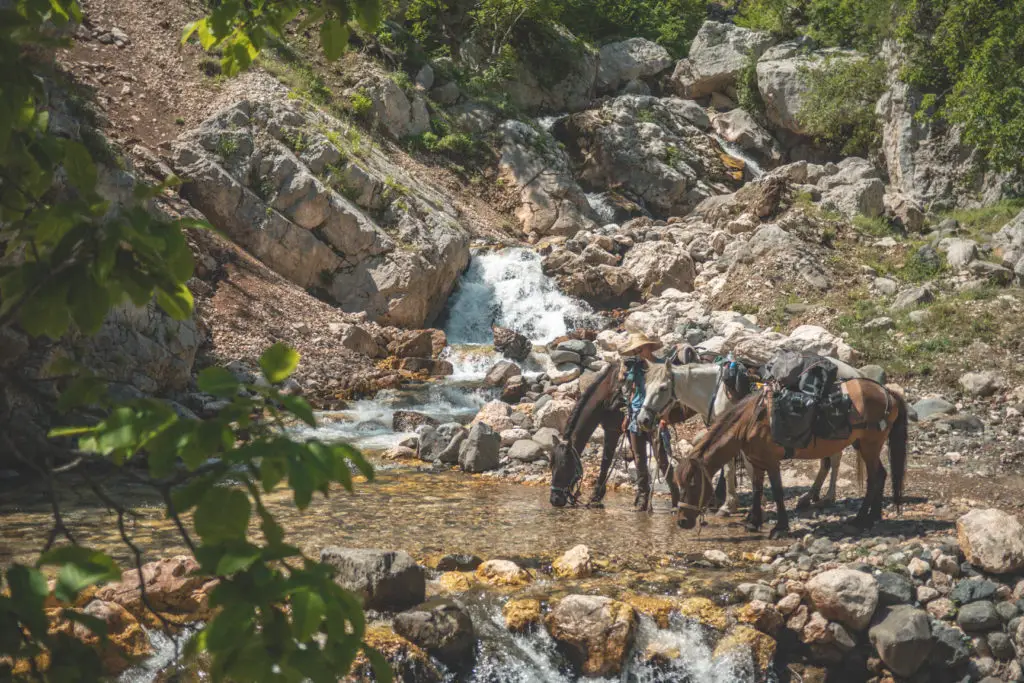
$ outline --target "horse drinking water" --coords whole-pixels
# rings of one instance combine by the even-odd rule
[[[693,528],[699,515],[713,498],[711,477],[741,451],[745,455],[754,471],[753,486],[754,495],[748,529],[759,530],[762,523],[761,503],[764,473],[768,474],[778,513],[777,523],[770,534],[773,539],[789,530],[779,466],[787,451],[773,440],[771,422],[773,393],[765,389],[742,399],[718,418],[688,458],[676,467],[676,479],[682,497],[676,521],[684,530]],[[841,382],[842,390],[850,400],[849,435],[844,439],[815,438],[807,447],[792,451],[795,459],[822,459],[840,452],[848,445],[853,445],[867,470],[867,488],[863,503],[852,523],[865,529],[880,520],[886,472],[881,459],[882,448],[888,440],[890,462],[893,472],[893,501],[898,511],[901,504],[907,452],[907,408],[903,398],[877,383],[867,379],[854,379]]]

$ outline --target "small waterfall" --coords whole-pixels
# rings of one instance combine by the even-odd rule
[[[492,324],[516,330],[535,343],[545,343],[578,327],[599,325],[599,318],[586,303],[567,296],[559,291],[552,280],[542,272],[540,256],[528,249],[509,248],[475,254],[450,301],[445,318],[444,329],[451,344],[489,344],[493,342]]]
[[[542,116],[535,119],[540,128],[547,132],[551,132],[556,122],[568,116],[567,114],[555,114],[557,115]]]
[[[586,197],[590,206],[599,217],[603,225],[605,225],[616,222],[616,211],[614,206],[609,201],[606,193],[586,193]]]
[[[737,145],[728,141],[716,134],[712,136],[720,145],[725,152],[731,156],[741,159],[745,164],[745,168],[749,173],[750,177],[754,179],[761,177],[764,172],[759,163],[752,158],[748,153]]]

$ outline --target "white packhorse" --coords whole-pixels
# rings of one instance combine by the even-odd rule
[[[715,364],[673,362],[656,365],[648,371],[646,379],[646,397],[640,414],[657,415],[656,407],[664,407],[673,400],[702,415],[709,424],[719,415],[727,411],[733,404],[725,384],[719,381],[722,366]],[[812,488],[799,499],[797,509],[803,509],[819,501],[826,474],[831,470],[829,490],[822,504],[834,504],[836,497],[836,486],[842,452],[823,460]],[[724,475],[726,479],[726,500],[718,511],[719,515],[727,516],[738,511],[737,483],[735,462],[730,462],[725,466]],[[861,373],[853,367],[835,359],[828,358],[838,369],[838,379],[852,379],[862,377]],[[752,481],[752,471],[744,456],[743,462],[747,469],[748,476]],[[665,396],[666,392],[671,392],[671,398]]]

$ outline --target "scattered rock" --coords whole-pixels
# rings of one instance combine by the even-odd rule
[[[814,605],[825,617],[839,622],[856,631],[860,631],[867,627],[878,603],[879,595],[878,585],[874,578],[865,573],[844,568],[840,568],[827,571],[812,578],[807,585],[808,592]]]
[[[949,598],[958,604],[963,605],[982,600],[989,600],[995,595],[998,588],[998,584],[984,579],[961,580],[949,594]]]
[[[968,561],[973,565],[991,573],[1000,574],[1015,572],[1024,567],[1024,528],[1015,517],[995,509],[976,509],[957,519],[957,530],[960,547]]]
[[[326,547],[321,552],[321,562],[330,565],[336,570],[335,579],[342,587],[352,591],[361,597],[365,608],[383,610],[400,610],[422,603],[425,597],[425,571],[406,552],[368,549],[349,549],[337,547]]]
[[[495,349],[501,353],[505,357],[515,361],[521,362],[526,360],[532,350],[532,345],[526,337],[520,333],[506,328],[496,326],[492,328],[494,340]]]
[[[912,676],[926,660],[932,647],[930,622],[927,614],[922,610],[907,606],[896,606],[884,608],[869,631],[869,637],[883,662],[895,673],[901,676]]]
[[[974,397],[985,397],[990,396],[1003,387],[1005,383],[1003,379],[991,372],[970,372],[960,376],[959,383],[965,393]]]
[[[588,548],[584,545],[577,545],[554,561],[552,568],[556,577],[567,579],[578,579],[587,577],[592,573],[593,569]]]
[[[501,446],[501,438],[487,423],[479,422],[470,429],[464,444],[460,447],[459,462],[464,472],[479,473],[497,469],[500,461],[499,451]]]
[[[957,616],[957,623],[965,632],[986,632],[1001,626],[1001,621],[992,602],[988,601],[977,601],[960,607]]]
[[[566,648],[571,658],[585,676],[616,676],[621,670],[634,641],[637,625],[637,618],[634,609],[626,604],[603,596],[569,595],[558,602],[546,619],[546,625],[552,637]]]
[[[720,631],[725,631],[727,624],[727,617],[724,610],[714,604],[711,600],[701,597],[694,597],[683,600],[679,605],[679,613],[683,616],[696,621],[705,626]]]
[[[917,414],[919,420],[927,420],[945,415],[955,414],[956,410],[956,406],[941,398],[927,398],[917,402],[912,407]]]
[[[425,414],[413,411],[397,410],[393,413],[392,426],[394,432],[410,432],[415,431],[418,426],[425,425],[437,428],[440,424],[437,420]]]
[[[176,556],[145,564],[142,568],[142,579],[150,605],[166,619],[174,624],[184,624],[208,619],[211,615],[208,601],[209,593],[216,584],[214,580],[199,573],[199,564],[190,556]],[[116,603],[147,624],[158,625],[159,621],[146,607],[142,601],[138,571],[132,570],[123,573],[121,581],[104,586],[97,590],[96,597],[100,601]]]
[[[919,287],[914,287],[901,291],[897,296],[890,308],[892,312],[901,312],[933,301],[935,297],[933,290],[927,286],[921,286]]]
[[[515,461],[524,462],[534,462],[547,459],[547,455],[542,446],[531,439],[523,439],[515,442],[509,450],[508,457]]]
[[[879,596],[879,605],[886,606],[912,603],[914,596],[914,583],[909,578],[902,574],[887,571],[879,574],[876,578]]]
[[[530,582],[530,574],[513,562],[506,560],[496,559],[486,561],[477,568],[476,573],[477,578],[483,582],[493,586],[509,586],[513,587],[524,585]]]
[[[638,37],[604,45],[600,50],[596,85],[599,93],[612,92],[632,80],[654,76],[672,66],[673,60],[665,48],[647,39]]]
[[[475,635],[472,621],[468,613],[452,601],[441,599],[436,599],[394,616],[393,626],[396,633],[422,648],[448,666],[458,668],[463,668],[471,663],[475,649]]]

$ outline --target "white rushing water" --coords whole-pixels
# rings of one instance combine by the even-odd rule
[[[616,222],[616,213],[615,208],[610,202],[605,192],[597,193],[592,192],[585,194],[590,206],[599,218],[601,223],[605,225]]]
[[[469,267],[451,298],[446,312],[444,329],[451,344],[489,344],[493,342],[492,325],[507,327],[522,334],[535,343],[546,343],[576,327],[597,325],[599,318],[586,303],[562,294],[551,279],[542,272],[540,256],[531,250],[520,248],[507,248],[501,250],[478,253],[473,256]]]
[[[731,156],[741,159],[745,164],[746,169],[749,173],[750,177],[754,179],[761,177],[764,172],[759,163],[755,160],[744,150],[737,145],[729,142],[716,134],[712,136],[718,142],[725,152]]]

